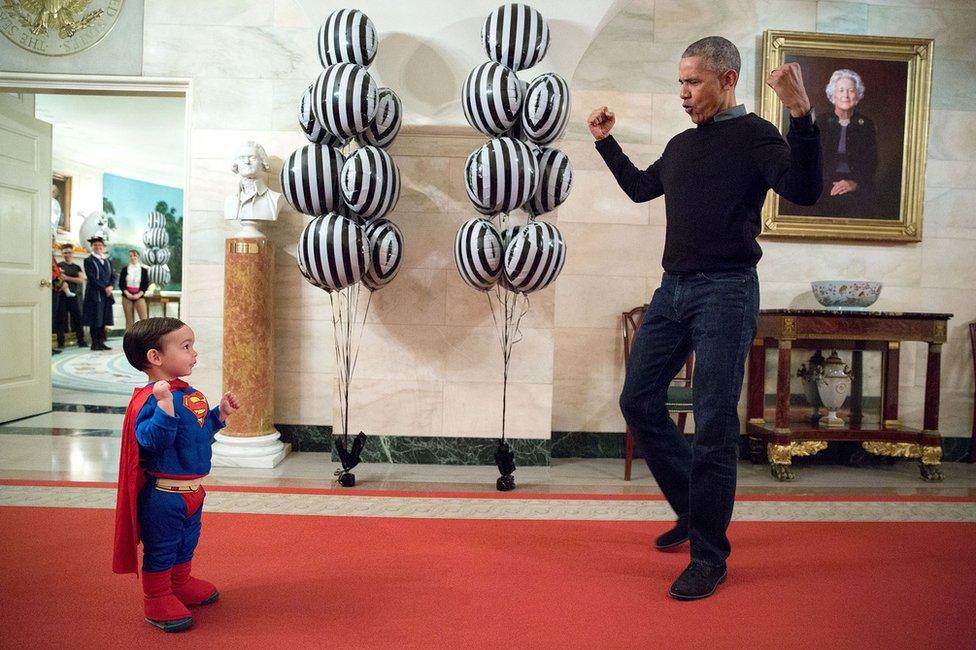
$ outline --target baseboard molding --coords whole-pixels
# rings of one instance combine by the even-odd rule
[[[494,454],[498,444],[498,438],[465,437],[403,436],[370,435],[367,431],[367,442],[361,458],[362,462],[419,464],[468,465],[495,465]],[[333,430],[329,425],[298,425],[276,424],[276,428],[281,434],[281,440],[292,444],[293,451],[331,452],[332,461],[339,461],[332,444]],[[516,439],[507,439],[516,455],[515,461],[518,466],[549,466],[551,457],[550,448],[552,442],[547,439]]]

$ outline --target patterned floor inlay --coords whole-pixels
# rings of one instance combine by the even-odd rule
[[[211,491],[206,495],[207,512],[333,516],[390,517],[458,519],[669,521],[674,517],[666,502],[657,500],[451,498],[269,493]],[[955,522],[976,523],[976,502],[818,501],[744,501],[737,502],[734,517],[736,521],[815,522],[860,521],[865,522]],[[7,485],[0,487],[0,506],[91,508],[115,508],[115,488],[93,487],[61,487]]]
[[[98,352],[85,348],[68,348],[61,354],[52,357],[52,383],[54,387],[103,393],[130,395],[134,388],[144,385],[147,381],[144,374],[136,370],[128,363],[121,349],[121,341],[114,340],[112,350]]]

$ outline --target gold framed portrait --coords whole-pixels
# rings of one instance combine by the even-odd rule
[[[70,232],[71,227],[71,217],[72,177],[58,172],[53,172],[52,177],[52,226],[57,228],[58,231]]]
[[[799,206],[770,192],[764,206],[762,236],[904,242],[921,242],[926,157],[929,123],[933,46],[932,39],[882,37],[768,30],[763,37],[763,80],[775,68],[794,61],[800,65],[803,81],[819,126],[823,156],[824,186],[819,200],[812,206]],[[770,87],[763,83],[760,114],[785,134],[789,124],[788,114]]]

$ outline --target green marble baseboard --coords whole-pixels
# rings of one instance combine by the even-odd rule
[[[498,438],[432,437],[367,435],[367,442],[362,455],[362,462],[462,465],[495,465],[494,454],[498,444]],[[516,466],[548,466],[550,462],[550,441],[543,439],[507,439],[515,453]],[[334,450],[332,456],[334,462],[339,460]]]
[[[292,445],[292,451],[301,452],[332,452],[331,440],[332,436],[332,425],[310,425],[276,424],[276,429],[281,435],[281,441]]]
[[[484,438],[398,436],[373,436],[368,436],[362,460],[366,462],[467,465],[493,465],[497,438]],[[509,440],[516,452],[516,463],[520,466],[547,466],[553,458],[624,458],[624,433],[574,432],[554,431],[551,440],[531,439],[515,439]],[[333,460],[338,461],[332,446],[332,427],[327,425],[292,425],[278,424],[277,428],[283,442],[290,442],[294,451],[330,452]],[[833,442],[825,451],[802,461],[816,464],[847,464],[861,444],[851,442]],[[947,437],[943,441],[943,462],[964,462],[968,460],[969,438]],[[741,457],[746,459],[748,447],[745,436],[740,436]]]
[[[494,465],[494,455],[498,442],[498,438],[395,436],[371,435],[367,434],[367,443],[361,458],[362,462],[418,464],[473,465]],[[283,441],[291,443],[294,451],[330,452],[333,461],[339,461],[331,442],[333,433],[331,426],[315,425],[276,425]],[[550,439],[508,439],[515,452],[517,466],[548,466],[550,462]]]
[[[552,432],[551,458],[625,458],[625,433],[574,432]],[[852,459],[858,463],[866,461],[859,452],[863,449],[859,442],[838,441],[829,443],[827,449],[813,456],[802,458],[799,462],[813,464],[852,464]],[[967,462],[969,457],[970,439],[961,437],[944,437],[943,442],[943,462]],[[748,446],[747,437],[742,435],[739,441],[741,459],[748,459]]]
[[[623,459],[625,455],[625,436],[624,432],[614,433],[576,432],[553,431],[552,435],[551,452],[552,458],[618,458]]]

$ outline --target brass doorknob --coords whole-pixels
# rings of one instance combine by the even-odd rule
[[[40,282],[40,286],[43,287],[51,287],[52,285],[51,281],[47,279],[42,279]]]

